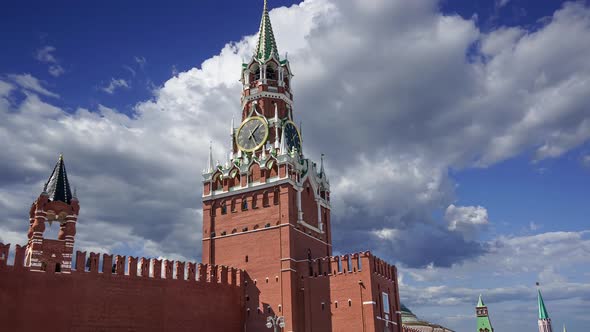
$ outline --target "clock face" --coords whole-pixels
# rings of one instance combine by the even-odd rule
[[[268,138],[269,132],[266,120],[259,116],[255,116],[249,118],[244,121],[238,130],[236,137],[236,142],[239,149],[245,152],[252,152],[262,147]]]
[[[285,138],[288,146],[290,152],[294,146],[300,154],[301,150],[301,141],[300,137],[299,132],[296,126],[292,121],[288,121],[285,125],[283,130],[285,131]]]

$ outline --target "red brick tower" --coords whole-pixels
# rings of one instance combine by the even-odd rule
[[[30,211],[30,227],[28,233],[28,241],[25,265],[30,267],[30,271],[52,271],[64,273],[70,273],[76,228],[76,224],[80,206],[77,198],[72,194],[65,167],[63,156],[60,155],[59,159],[41,194],[32,205]],[[50,223],[59,222],[60,231],[56,240],[44,239],[45,223]]]
[[[203,263],[227,265],[247,270],[246,305],[246,331],[265,329],[266,317],[270,315],[285,316],[286,331],[302,331],[305,314],[297,263],[331,255],[330,209],[329,184],[322,162],[320,166],[304,157],[300,131],[294,120],[293,97],[291,90],[292,73],[288,61],[280,59],[265,1],[256,51],[249,63],[243,64],[241,79],[243,86],[241,101],[242,109],[242,122],[236,129],[232,121],[230,155],[225,165],[214,165],[210,154],[208,166],[204,172],[203,215]]]

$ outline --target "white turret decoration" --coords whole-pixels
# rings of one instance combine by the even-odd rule
[[[280,149],[280,155],[284,155],[287,154],[286,141],[285,132],[284,128],[280,131],[282,132],[280,144],[279,151]]]
[[[231,125],[230,138],[231,138],[230,143],[229,162],[230,164],[234,157],[234,151],[233,153],[234,148],[235,130],[235,123],[233,115],[232,117]]]
[[[213,162],[212,145],[212,141],[210,141],[209,152],[207,167],[207,168],[204,173],[212,173],[214,168]]]
[[[278,134],[279,126],[278,109],[278,106],[275,102],[275,113],[274,118],[275,136],[275,144],[274,142],[275,149],[278,149],[279,147],[279,138]]]
[[[303,126],[303,122],[301,120],[300,122],[299,130],[300,136],[301,144],[303,144],[303,129],[302,131]]]

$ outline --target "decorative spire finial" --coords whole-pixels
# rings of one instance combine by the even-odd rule
[[[286,140],[284,126],[281,130],[282,134],[281,136],[281,140],[279,150],[280,148],[280,154],[283,155],[288,153],[286,146]]]
[[[207,172],[209,173],[213,171],[214,167],[213,162],[212,145],[212,141],[210,141],[209,153],[208,162],[208,167]]]
[[[234,147],[235,131],[235,127],[234,116],[232,116],[231,127],[230,139],[230,143],[229,162],[234,159]]]

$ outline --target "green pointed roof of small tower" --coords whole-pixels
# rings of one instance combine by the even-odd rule
[[[260,25],[259,34],[259,39],[256,47],[255,54],[255,58],[260,61],[265,62],[272,58],[273,54],[278,60],[279,58],[278,49],[276,43],[270,19],[269,13],[267,7],[267,0],[264,0],[264,6],[263,13]]]
[[[548,319],[549,317],[548,313],[543,300],[540,290],[538,290],[538,305],[539,315],[539,319]]]
[[[485,305],[482,299],[482,295],[480,293],[478,303],[477,302],[477,307],[484,307]]]
[[[485,310],[485,314],[477,314],[477,327],[476,331],[486,330],[486,329],[491,332],[495,331],[494,330],[492,326],[491,321],[487,312],[487,309],[483,309],[481,310]],[[478,302],[476,306],[476,310],[477,312],[481,311],[478,309],[485,307],[482,297],[480,294]]]

